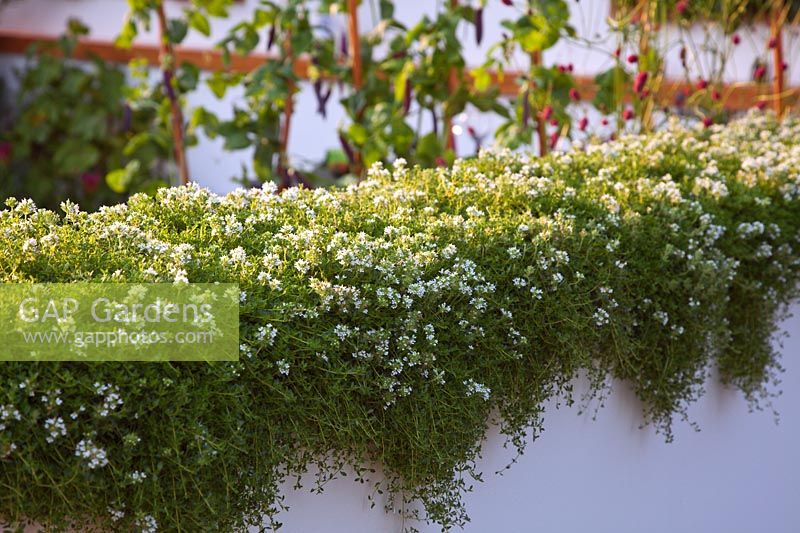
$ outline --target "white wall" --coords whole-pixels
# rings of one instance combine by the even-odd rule
[[[668,444],[650,428],[638,429],[642,421],[638,401],[622,383],[614,384],[613,393],[594,421],[589,414],[577,416],[577,408],[547,406],[544,433],[536,442],[530,443],[525,455],[502,476],[493,474],[513,457],[493,427],[483,445],[483,458],[478,464],[485,477],[465,499],[472,521],[464,530],[471,533],[576,532],[609,533],[794,533],[800,530],[800,428],[800,315],[784,322],[781,329],[789,334],[781,350],[786,371],[781,388],[784,394],[773,403],[782,417],[777,425],[771,411],[750,412],[740,394],[713,381],[707,384],[707,393],[690,408],[690,418],[702,427],[699,433],[683,422],[675,422],[675,442]],[[396,515],[385,515],[379,506],[369,509],[368,485],[355,484],[350,476],[330,482],[321,496],[291,489],[291,482],[283,485],[290,510],[279,515],[286,533],[326,532],[335,533],[401,532],[404,524]],[[421,531],[431,533],[439,529],[422,524]],[[794,305],[794,312],[800,314],[800,305]]]
[[[15,0],[0,12],[0,27],[54,35],[63,31],[67,18],[78,17],[91,28],[91,37],[98,39],[113,39],[121,26],[126,9],[126,0]],[[603,50],[591,49],[573,42],[562,41],[544,54],[545,64],[574,64],[577,74],[592,75],[607,69],[612,63],[610,53],[616,46],[607,24],[610,0],[570,1],[571,23],[582,37],[598,43]],[[336,101],[341,95],[336,91],[329,103],[327,120],[323,121],[316,111],[316,100],[310,86],[305,83],[299,93],[289,141],[289,152],[294,164],[301,168],[309,168],[322,159],[326,150],[339,147],[336,127],[345,122],[345,116]],[[192,178],[218,192],[227,192],[234,187],[230,177],[241,174],[242,163],[249,167],[250,151],[222,152],[222,143],[204,140],[198,146],[189,150],[189,165]],[[491,44],[497,42],[502,35],[501,20],[519,17],[519,9],[505,6],[497,0],[490,0],[485,10],[484,37],[480,47],[475,44],[472,25],[462,25],[465,56],[470,66],[481,63]],[[751,65],[756,57],[768,58],[765,49],[767,30],[763,26],[741,32],[742,44],[736,48],[726,71],[726,81],[743,81],[749,78]],[[250,13],[260,0],[246,0],[232,8],[229,20],[212,20],[212,35],[210,39],[191,31],[185,42],[186,46],[210,46],[241,18]],[[430,0],[396,0],[396,17],[407,25],[415,23],[424,15],[433,16],[437,2]],[[205,87],[189,97],[189,107],[203,105],[223,116],[229,116],[237,95],[233,93],[220,103]],[[671,50],[667,57],[667,74],[674,77],[683,76],[678,57],[676,29],[662,33],[664,42]],[[473,112],[468,112],[467,122],[481,132],[492,132],[500,122],[497,117]],[[787,58],[800,57],[800,30],[795,27],[786,29],[784,43]],[[698,45],[707,37],[720,42],[729,41],[711,26],[692,28],[691,37]],[[359,19],[363,31],[368,31],[375,22],[369,4],[372,0],[364,0],[359,11]],[[575,108],[576,115],[588,114],[593,125],[599,122],[598,114],[585,102]],[[465,136],[457,142],[460,155],[471,155],[474,144]],[[788,80],[791,85],[800,85],[800,67],[790,65]],[[186,4],[167,0],[167,14],[176,16]],[[690,54],[689,60],[700,65],[702,71],[708,72],[708,54],[695,57]],[[523,71],[529,63],[523,54],[516,54],[513,67]],[[156,36],[153,31],[140,36],[140,42],[156,43]],[[0,56],[0,75],[9,69],[9,57]],[[333,23],[344,29],[343,20],[334,18]]]

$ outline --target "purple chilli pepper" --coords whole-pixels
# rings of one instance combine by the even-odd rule
[[[355,156],[351,146],[344,136],[340,131],[339,134],[339,140],[343,150],[347,157],[350,164],[353,165],[355,162]]]
[[[474,13],[474,21],[476,32],[476,41],[477,45],[481,44],[483,36],[483,7],[477,8]]]
[[[343,58],[347,58],[349,55],[348,39],[346,34],[342,33],[340,37],[340,52]]]
[[[269,32],[266,47],[266,51],[268,52],[271,48],[274,43],[276,34],[276,29],[274,25],[272,25]]]
[[[410,109],[412,101],[412,86],[411,81],[407,79],[405,83],[406,84],[405,89],[403,107],[403,113],[405,117]]]
[[[317,111],[324,119],[327,118],[327,104],[332,93],[332,89],[329,85],[327,91],[324,90],[323,80],[319,79],[313,85],[318,105]]]
[[[522,126],[527,128],[530,117],[529,91],[527,89],[524,94],[523,100],[522,121]]]
[[[132,122],[132,110],[129,104],[126,103],[123,108],[123,112],[122,131],[127,132],[130,130]]]
[[[322,88],[322,79],[318,79],[314,82],[313,87],[318,106],[317,111],[324,119],[326,115],[326,111],[323,105]]]
[[[435,136],[438,136],[438,119],[437,117],[434,108],[429,111],[431,112],[432,120],[433,132]]]

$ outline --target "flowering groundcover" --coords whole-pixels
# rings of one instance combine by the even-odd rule
[[[0,280],[7,282],[228,282],[241,286],[239,362],[135,363],[1,363],[0,373],[0,518],[105,529],[226,531],[264,522],[282,508],[277,486],[287,476],[318,463],[321,481],[348,465],[395,500],[421,500],[426,518],[448,527],[468,520],[460,498],[472,481],[481,438],[490,419],[499,424],[513,445],[524,448],[525,435],[541,430],[544,401],[559,395],[571,400],[571,383],[579,372],[587,373],[595,396],[605,393],[612,378],[627,381],[642,401],[645,419],[671,439],[670,425],[700,393],[711,368],[754,403],[768,401],[781,368],[771,341],[784,308],[796,296],[800,266],[800,120],[751,116],[725,127],[686,130],[679,127],[541,159],[496,153],[436,170],[372,167],[367,180],[344,190],[239,190],[221,198],[196,186],[167,189],[89,214],[68,203],[57,213],[38,209],[29,201],[9,200],[0,215]],[[371,476],[370,463],[383,465],[382,477]]]

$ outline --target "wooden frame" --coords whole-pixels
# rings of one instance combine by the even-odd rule
[[[226,67],[220,50],[185,47],[175,47],[175,54],[178,64],[185,61],[205,70],[229,70],[235,72],[249,72],[258,68],[275,56],[262,53],[254,53],[247,56],[232,55],[230,65]],[[159,65],[159,46],[155,44],[135,44],[129,49],[117,48],[112,42],[82,38],[74,51],[75,58],[83,59],[98,57],[106,61],[125,64],[134,59],[142,59],[155,66]],[[746,110],[762,101],[770,102],[773,98],[769,84],[748,83],[727,84],[722,91],[728,110]],[[36,42],[55,43],[56,37],[0,28],[0,54],[24,54],[29,47]],[[502,76],[492,72],[493,83],[504,96],[516,96],[520,88],[517,81],[523,74],[518,72],[508,71]],[[664,105],[671,104],[677,91],[694,90],[691,85],[681,81],[667,80],[658,91],[657,100]],[[577,75],[575,79],[582,98],[589,101],[596,94],[597,88],[592,77]],[[795,104],[800,100],[800,87],[783,88],[783,99],[784,107]],[[307,78],[310,62],[305,56],[294,59],[294,71],[300,78]],[[49,53],[58,54],[58,50],[54,49]]]

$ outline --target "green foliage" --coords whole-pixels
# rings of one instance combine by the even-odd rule
[[[71,21],[69,33],[60,40],[58,48],[68,59],[58,58],[38,44],[29,51],[27,64],[20,74],[20,83],[14,119],[0,134],[0,139],[10,147],[10,159],[0,164],[0,196],[29,196],[42,205],[54,208],[67,197],[90,209],[124,200],[130,192],[150,190],[169,181],[170,172],[165,166],[171,157],[172,139],[168,130],[168,111],[160,88],[151,86],[143,69],[133,68],[131,83],[122,71],[98,59],[86,65],[69,60],[77,38],[86,31],[77,21]],[[124,168],[125,181],[118,180]],[[106,185],[107,173],[113,179]]]
[[[229,531],[260,523],[262,512],[276,518],[281,502],[276,486],[288,475],[319,461],[325,478],[347,464],[361,465],[360,474],[401,503],[420,499],[429,519],[449,527],[467,520],[460,497],[478,474],[473,466],[488,419],[493,412],[513,445],[523,448],[527,431],[540,432],[545,401],[568,393],[578,372],[587,371],[595,394],[602,394],[612,377],[628,382],[642,402],[645,418],[669,437],[671,424],[699,394],[712,367],[753,401],[767,397],[780,366],[770,341],[783,306],[796,297],[800,272],[800,121],[753,117],[729,126],[687,131],[676,126],[652,136],[629,137],[584,151],[531,160],[518,155],[490,155],[435,170],[372,167],[366,181],[343,190],[243,189],[221,198],[195,186],[159,190],[156,196],[134,195],[128,203],[88,214],[67,203],[60,215],[14,199],[0,215],[0,277],[2,281],[236,282],[241,286],[241,359],[238,363],[106,364],[5,363],[0,371],[0,517],[64,526],[71,520],[115,530],[159,528],[168,531]],[[380,482],[365,465],[381,464],[388,478]]]

